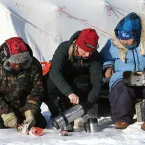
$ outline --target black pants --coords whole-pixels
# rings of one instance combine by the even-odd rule
[[[70,108],[72,105],[69,100],[69,98],[63,95],[58,89],[49,77],[47,76],[44,81],[44,98],[43,102],[45,102],[48,106],[52,116],[55,116],[59,114],[59,112],[63,111]],[[74,77],[71,81],[69,80],[68,82],[71,86],[74,92],[79,98],[80,102],[82,102],[86,100],[91,89],[90,79],[89,75],[79,75],[81,76]]]
[[[145,96],[145,87],[128,87],[124,85],[123,81],[119,81],[118,83],[111,88],[111,92],[109,96],[110,106],[111,104],[111,109],[112,119],[114,123],[120,121],[124,121],[130,123],[128,124],[132,123],[133,116],[134,114],[135,102],[136,98],[144,98]]]
[[[46,127],[47,123],[45,119],[41,113],[40,112],[36,114],[35,118],[36,122],[35,126],[37,127],[44,128]],[[20,124],[24,121],[25,117],[21,115],[17,112],[15,112],[16,117],[17,116],[19,124]],[[8,128],[4,126],[4,123],[1,117],[0,118],[0,129],[1,129]]]

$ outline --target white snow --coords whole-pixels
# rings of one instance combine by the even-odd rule
[[[42,104],[42,112],[45,117],[48,121],[48,129],[46,129],[44,135],[39,137],[32,136],[26,135],[21,134],[16,131],[12,129],[1,129],[0,132],[0,145],[49,145],[98,145],[144,145],[145,143],[145,132],[140,129],[141,123],[137,123],[130,125],[127,129],[121,130],[114,129],[112,122],[110,117],[103,117],[99,118],[99,121],[98,132],[97,132],[93,134],[84,132],[86,131],[76,132],[70,133],[69,136],[60,136],[58,131],[50,127],[50,114],[45,104]]]

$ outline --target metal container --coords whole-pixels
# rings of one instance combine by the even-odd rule
[[[83,115],[84,113],[83,107],[79,104],[77,105],[76,105],[73,107],[63,112],[62,112],[57,116],[53,118],[52,119],[53,126],[57,129],[63,128],[63,127],[68,125],[68,124],[72,122],[76,119]]]
[[[85,123],[84,126],[86,132],[93,133],[97,132],[98,126],[98,122],[97,118],[91,118],[87,120],[89,121]]]
[[[136,113],[137,117],[137,122],[143,122],[145,119],[145,103],[143,99],[143,102],[139,102],[135,104]]]
[[[67,125],[60,129],[63,130],[64,130],[68,132],[73,132],[74,131],[73,127],[73,123],[71,123]]]
[[[130,81],[131,86],[145,86],[145,73],[143,72],[133,72],[131,76],[131,83]]]

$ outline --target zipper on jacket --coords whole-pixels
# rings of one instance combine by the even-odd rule
[[[136,64],[134,52],[132,49],[134,63],[135,67],[134,65],[134,71],[136,71]]]

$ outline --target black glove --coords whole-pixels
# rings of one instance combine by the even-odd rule
[[[88,111],[88,110],[92,108],[94,104],[88,101],[84,102],[79,104],[83,107],[85,115]]]
[[[131,84],[131,78],[132,72],[130,71],[125,71],[123,74],[123,81],[126,86],[130,86]]]

